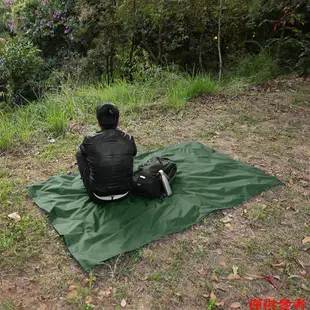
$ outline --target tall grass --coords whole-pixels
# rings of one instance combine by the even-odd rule
[[[225,76],[228,83],[232,86],[239,83],[244,85],[255,84],[259,85],[273,78],[278,74],[278,69],[273,55],[266,50],[256,55],[243,57],[241,55],[238,59],[229,69]]]
[[[25,143],[34,140],[38,131],[48,136],[59,137],[66,133],[70,121],[88,123],[95,121],[95,109],[98,104],[105,102],[112,102],[118,105],[122,113],[138,113],[140,108],[153,104],[159,104],[171,109],[181,109],[195,96],[205,93],[214,93],[222,87],[213,81],[209,76],[203,76],[191,77],[187,75],[164,71],[159,74],[135,83],[128,83],[122,80],[118,81],[112,87],[101,84],[87,86],[76,86],[72,83],[63,85],[59,94],[47,94],[41,101],[32,103],[25,107],[6,113],[0,111],[0,150],[7,150],[21,143]],[[247,84],[252,83],[258,84],[273,77],[276,71],[275,62],[269,54],[264,52],[256,56],[243,59],[226,74],[226,81],[232,85],[238,81],[242,81]]]

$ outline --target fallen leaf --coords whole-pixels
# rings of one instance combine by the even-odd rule
[[[264,275],[262,275],[263,278],[271,284],[277,289],[278,289],[278,285],[277,284],[272,277]]]
[[[225,228],[226,227],[231,230],[235,230],[234,229],[230,224],[225,224]]]
[[[93,302],[93,300],[91,296],[87,296],[85,299],[85,304],[92,304]]]
[[[310,288],[308,287],[303,283],[302,285],[301,283],[301,288],[306,291],[310,292]]]
[[[305,267],[302,261],[298,259],[294,260],[304,269],[305,269]]]
[[[55,143],[56,141],[56,140],[52,138],[52,139],[47,140],[51,143]]]
[[[8,217],[13,220],[18,222],[18,221],[22,220],[21,219],[20,215],[16,212],[14,212],[10,214],[9,213]]]
[[[127,302],[126,301],[124,298],[121,302],[121,305],[123,308],[126,307]]]
[[[286,266],[286,262],[280,262],[282,263],[273,264],[272,267],[277,268],[285,267]]]
[[[225,227],[226,227],[231,230],[233,230],[233,228],[231,224],[227,223],[226,225],[225,223]]]
[[[249,273],[245,274],[248,278],[255,279],[259,279],[264,278],[260,275],[252,274],[247,274]]]
[[[102,297],[109,297],[111,294],[111,290],[102,290],[100,291],[99,292],[99,296]]]
[[[217,276],[216,275],[212,275],[211,278],[212,281],[218,282],[219,280]]]
[[[73,285],[71,285],[68,290],[67,299],[70,299],[76,297],[78,294],[78,287]]]
[[[210,299],[216,301],[216,296],[213,291],[210,293]]]
[[[231,304],[230,307],[230,308],[235,309],[241,308],[241,304],[239,302],[235,302]]]
[[[215,306],[216,305],[218,307],[224,306],[225,304],[225,302],[223,301],[219,302],[216,302]]]
[[[233,265],[232,270],[233,268],[233,274],[237,275],[238,273],[238,266]]]
[[[202,294],[203,297],[206,298],[210,298],[210,295],[206,294]]]
[[[236,280],[241,278],[239,275],[235,274],[232,274],[228,275],[227,279],[230,280]]]
[[[310,237],[305,237],[302,241],[303,244],[308,243],[310,243]]]
[[[225,217],[220,220],[220,221],[224,223],[228,223],[232,221],[232,220],[229,216],[225,216]]]

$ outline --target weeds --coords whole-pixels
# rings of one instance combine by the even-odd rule
[[[205,75],[193,77],[178,73],[161,71],[155,76],[132,83],[121,80],[117,81],[113,86],[98,84],[87,86],[76,86],[71,83],[62,85],[60,93],[56,94],[49,93],[40,101],[31,103],[26,107],[15,109],[5,113],[0,111],[0,150],[8,150],[20,143],[27,143],[35,140],[37,131],[53,137],[61,137],[67,132],[70,119],[82,123],[90,123],[95,121],[94,111],[97,105],[103,102],[113,102],[119,106],[123,114],[136,115],[144,107],[154,104],[159,104],[170,109],[182,109],[189,100],[198,95],[208,93],[215,93],[228,83],[232,89],[242,80],[241,84],[245,85],[250,83],[259,84],[273,77],[275,73],[275,64],[270,55],[265,52],[251,58],[242,59],[227,75],[226,80],[223,85],[216,84],[210,76]],[[245,123],[253,121],[245,118]]]

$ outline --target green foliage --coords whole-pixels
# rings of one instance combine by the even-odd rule
[[[301,52],[299,55],[299,59],[296,65],[297,68],[306,78],[309,73],[308,71],[310,68],[310,35],[304,36],[304,39],[299,42],[301,48]]]
[[[40,87],[38,84],[39,78],[39,74],[43,67],[43,62],[42,58],[38,56],[39,50],[30,42],[23,38],[16,37],[11,39],[7,39],[0,50],[0,83],[8,90],[9,104],[17,103],[21,102],[21,99],[26,98],[33,97],[40,92]]]
[[[166,94],[168,101],[167,103],[168,107],[179,108],[184,107],[184,104],[195,96],[205,93],[214,93],[217,89],[217,88],[213,80],[208,77],[204,76],[199,76],[194,78],[186,77],[182,79],[178,79],[175,83],[173,87],[168,89]]]
[[[272,79],[278,73],[277,66],[275,60],[268,51],[263,51],[257,55],[249,56],[241,56],[236,62],[230,69],[227,74],[228,79],[232,80],[234,79],[238,80],[239,79],[246,79],[247,83],[254,84],[261,84],[268,80]]]
[[[10,113],[0,113],[0,149],[5,150],[9,149],[18,143],[26,143],[36,137],[36,131],[44,132],[48,136],[57,137],[63,135],[67,132],[70,120],[95,123],[95,110],[96,106],[103,102],[113,102],[119,106],[123,115],[130,113],[134,115],[142,108],[155,103],[158,103],[173,109],[178,109],[183,107],[185,103],[195,96],[202,93],[211,93],[216,91],[217,87],[214,82],[207,76],[199,76],[192,78],[188,76],[174,73],[163,72],[145,83],[145,81],[130,83],[121,80],[117,82],[112,86],[107,86],[100,83],[88,87],[84,86],[77,87],[73,87],[69,85],[63,85],[59,94],[49,94],[39,102],[33,103],[26,107],[20,108]]]
[[[16,310],[17,308],[14,303],[13,300],[9,299],[5,301],[1,304],[3,305],[0,305],[0,310]]]

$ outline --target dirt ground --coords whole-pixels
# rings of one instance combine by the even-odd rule
[[[27,195],[25,185],[43,181],[53,174],[76,170],[74,155],[78,144],[89,127],[72,124],[70,131],[65,138],[52,143],[48,141],[37,143],[30,148],[22,147],[14,153],[3,154],[0,158],[0,309],[10,310],[15,309],[171,309],[249,309],[250,299],[273,299],[284,308],[285,298],[290,300],[292,309],[310,309],[310,237],[310,188],[310,81],[290,77],[275,80],[260,87],[253,87],[246,91],[202,96],[189,103],[186,109],[178,112],[167,111],[158,106],[147,108],[136,117],[124,116],[121,128],[134,135],[140,151],[149,150],[184,141],[199,141],[238,160],[255,166],[283,180],[285,184],[271,189],[235,208],[210,214],[200,223],[182,233],[172,234],[150,244],[141,249],[108,261],[105,266],[95,268],[91,274],[85,274],[68,252],[61,237],[52,228],[46,215],[37,208]],[[21,215],[21,221],[15,222],[6,216],[14,211]],[[302,308],[302,299],[307,304]]]

